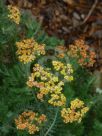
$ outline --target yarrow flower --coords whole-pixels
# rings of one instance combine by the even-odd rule
[[[65,64],[59,61],[52,61],[52,65],[53,64],[55,70],[60,72],[60,75],[61,73],[64,77],[64,79],[66,79],[68,81],[72,81],[73,79],[73,75],[72,77],[73,71],[71,64],[69,64],[65,65]]]
[[[67,123],[71,123],[77,121],[77,122],[81,122],[82,119],[85,114],[89,109],[88,107],[84,105],[84,102],[78,99],[74,99],[76,100],[71,101],[71,105],[70,108],[63,108],[61,111],[61,117],[62,117],[64,122]]]
[[[25,130],[28,131],[29,134],[34,134],[39,131],[41,124],[43,124],[47,119],[46,120],[46,115],[43,114],[39,116],[38,113],[36,113],[32,111],[27,111],[23,112],[20,116],[19,114],[18,118],[15,119],[15,122],[17,129],[21,130]]]
[[[38,95],[37,93],[37,98],[41,100],[43,100],[44,95],[45,95],[49,94],[49,98],[48,103],[54,106],[64,106],[66,103],[66,98],[62,92],[62,90],[63,82],[61,81],[55,84],[55,83],[51,81],[52,82],[48,81],[50,82],[46,82],[44,87],[42,88],[40,88]]]
[[[71,58],[76,58],[78,62],[81,66],[92,67],[95,62],[96,55],[94,51],[90,50],[88,45],[86,45],[84,40],[83,39],[80,39],[76,40],[74,44],[70,45],[69,46],[69,53],[68,51],[69,56],[73,57]]]
[[[65,106],[66,102],[66,96],[65,98],[64,94],[60,93],[61,94],[51,94],[51,98],[48,102],[54,106]]]
[[[29,78],[29,82],[28,80],[27,84],[30,88],[31,87],[35,86],[39,88],[45,87],[43,86],[46,85],[46,87],[49,83],[51,86],[51,82],[53,85],[54,82],[58,82],[58,77],[52,74],[48,69],[44,69],[41,65],[37,64],[35,64],[33,68],[33,72]],[[35,79],[40,78],[41,82],[38,82],[34,79],[37,78]]]
[[[44,50],[45,46],[44,44],[40,45],[33,39],[32,38],[30,39],[25,39],[19,42],[16,42],[17,50],[18,48],[17,53],[18,57],[21,62],[26,63],[30,62],[36,59],[36,56],[38,56],[42,54],[43,56],[45,53],[45,48]]]
[[[9,14],[8,16],[9,18],[10,19],[16,23],[17,24],[21,23],[20,22],[20,15],[21,15],[19,10],[18,7],[10,5],[8,6]]]
[[[39,93],[37,94],[37,98],[41,100],[43,100],[43,97],[48,94],[50,95],[48,102],[49,103],[55,106],[61,106],[65,105],[66,99],[64,95],[63,93],[62,95],[62,86],[65,84],[61,81],[59,81],[58,77],[51,73],[50,70],[46,69],[45,69],[41,66],[39,64],[35,64],[35,66],[33,68],[33,72],[29,78],[28,82],[27,80],[27,85],[30,87],[34,87],[32,86],[39,88]]]

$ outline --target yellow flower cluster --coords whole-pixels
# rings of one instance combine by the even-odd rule
[[[39,132],[40,126],[40,125],[46,121],[46,116],[43,114],[39,116],[38,113],[36,113],[32,111],[28,111],[24,112],[20,115],[19,116],[16,120],[15,118],[15,122],[17,129],[22,130],[24,130],[28,131],[29,134],[35,134],[38,130]]]
[[[65,106],[66,102],[66,96],[65,98],[64,94],[61,93],[59,94],[54,93],[56,94],[51,94],[51,98],[48,102],[54,106]]]
[[[69,52],[68,52],[70,56],[77,59],[78,63],[82,66],[90,67],[93,66],[93,65],[95,62],[96,55],[94,51],[90,50],[88,45],[86,45],[84,40],[83,39],[80,39],[76,40],[74,44],[70,45],[69,46]]]
[[[65,64],[59,61],[52,61],[52,63],[54,67],[55,70],[60,72],[64,77],[64,79],[66,79],[68,81],[72,81],[73,79],[73,75],[72,77],[73,71],[71,64],[63,65]]]
[[[61,112],[61,117],[62,117],[64,122],[67,123],[71,123],[77,121],[77,122],[81,122],[82,119],[85,114],[89,109],[88,107],[84,106],[84,102],[78,99],[74,99],[76,100],[71,101],[71,105],[70,108],[63,108]]]
[[[31,38],[29,39],[25,39],[19,42],[16,42],[17,50],[18,48],[17,53],[18,57],[21,62],[26,63],[30,62],[36,59],[36,56],[41,54],[44,55],[45,53],[45,48],[44,50],[45,46],[44,44],[40,45],[33,39]]]
[[[20,22],[20,13],[19,9],[15,6],[9,5],[8,7],[9,13],[8,17],[17,24],[21,23]]]
[[[58,77],[51,73],[49,69],[45,69],[41,66],[39,64],[35,64],[34,69],[33,67],[33,72],[29,78],[29,81],[27,81],[27,85],[30,87],[34,87],[33,86],[38,88],[40,89],[38,95],[37,93],[37,98],[41,100],[43,100],[44,95],[50,94],[50,96],[51,98],[47,101],[51,104],[55,106],[60,106],[65,105],[66,99],[64,95],[63,95],[61,91],[62,91],[62,87],[64,84],[61,80],[60,83]]]
[[[33,68],[33,72],[29,78],[29,82],[28,80],[27,84],[30,88],[31,87],[35,86],[39,88],[43,88],[46,84],[46,88],[50,83],[50,86],[52,86],[54,82],[58,82],[58,77],[53,75],[54,74],[50,73],[48,69],[44,69],[40,64],[35,64]],[[40,78],[41,82],[38,82],[34,79],[37,78],[35,79]]]

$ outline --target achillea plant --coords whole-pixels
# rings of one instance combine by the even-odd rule
[[[43,100],[44,95],[46,95],[50,94],[50,96],[51,98],[47,101],[51,104],[55,106],[60,106],[65,105],[66,99],[64,95],[64,94],[61,93],[62,89],[62,86],[65,84],[61,81],[59,81],[59,78],[53,74],[52,74],[50,70],[46,69],[45,69],[41,66],[39,64],[35,64],[35,66],[33,68],[33,72],[29,78],[28,82],[27,80],[27,85],[30,87],[35,87],[39,88],[39,93],[38,91],[37,97],[38,99]]]
[[[10,5],[8,7],[9,12],[8,16],[10,20],[11,20],[17,24],[21,23],[20,22],[20,15],[21,15],[19,10],[18,7]]]
[[[88,107],[84,106],[84,102],[78,99],[74,99],[76,100],[71,101],[71,105],[70,108],[63,108],[61,111],[61,115],[63,119],[64,122],[67,123],[71,123],[77,121],[77,122],[81,122],[82,119],[85,114],[89,109]]]
[[[69,51],[68,52],[69,56],[71,56],[73,58],[77,59],[78,63],[82,66],[88,67],[92,67],[95,62],[96,55],[94,51],[90,50],[89,46],[84,43],[86,42],[82,39],[77,39],[79,40],[75,40],[74,44],[70,45],[69,46]]]
[[[16,42],[17,50],[18,48],[17,53],[18,57],[20,61],[26,63],[34,61],[36,58],[36,56],[39,56],[40,54],[44,55],[45,53],[44,45],[45,46],[44,44],[40,45],[33,39],[31,38],[29,39],[25,39],[19,42]]]
[[[54,93],[52,94],[51,95],[50,101],[49,99],[48,101],[49,103],[54,106],[65,106],[66,102],[66,98],[63,93],[58,94]]]
[[[64,65],[62,62],[58,61],[52,61],[52,63],[54,67],[55,70],[60,72],[60,74],[61,74],[65,77],[63,78],[69,81],[72,81],[73,79],[73,75],[72,77],[73,71],[71,64]]]
[[[9,11],[9,19],[10,19],[19,25],[11,24],[18,28],[20,26],[20,33],[25,29],[24,36],[16,37],[19,35],[19,31],[17,31],[17,35],[12,38],[10,38],[5,42],[1,42],[3,46],[4,43],[14,45],[14,52],[16,44],[17,51],[16,54],[18,58],[19,62],[15,62],[10,68],[5,70],[4,66],[0,71],[0,77],[4,77],[1,84],[3,84],[2,90],[0,94],[3,101],[0,104],[0,134],[7,135],[19,135],[19,129],[22,135],[37,134],[37,132],[39,136],[46,136],[50,135],[55,136],[63,136],[70,135],[81,136],[85,134],[83,129],[80,134],[76,132],[76,128],[77,124],[81,126],[81,128],[87,128],[87,122],[84,127],[84,123],[80,123],[85,115],[88,111],[91,106],[85,106],[85,103],[89,103],[87,104],[90,105],[90,96],[93,97],[90,92],[90,85],[92,85],[92,78],[88,72],[86,72],[85,67],[83,70],[83,66],[88,67],[92,66],[95,62],[95,53],[89,49],[89,48],[82,39],[76,40],[74,44],[70,46],[69,54],[67,54],[68,50],[62,46],[55,47],[53,46],[53,50],[57,53],[55,55],[49,55],[49,51],[46,49],[54,45],[59,45],[59,42],[56,43],[56,40],[45,35],[41,32],[39,32],[40,28],[31,18],[27,17],[27,20],[25,16],[25,21],[20,23],[20,17],[21,13],[10,5],[9,10],[13,10],[10,15]],[[12,129],[12,120],[11,122],[9,131],[8,132],[8,126],[2,125],[5,124],[5,120],[7,120],[7,125],[9,120],[13,119],[15,123],[17,130]],[[22,113],[15,119],[13,117],[22,111],[22,108],[24,112]],[[69,125],[64,123],[75,123],[75,127]],[[5,100],[5,94],[7,94],[7,100]],[[13,13],[17,14],[17,18]],[[36,109],[36,113],[32,111]],[[37,30],[34,28],[38,26]],[[4,116],[2,111],[6,114]],[[7,101],[9,102],[7,107]],[[45,115],[41,113],[47,113]],[[11,22],[8,20],[9,24]],[[26,109],[31,109],[27,111]],[[1,120],[1,115],[3,116]],[[88,118],[90,119],[90,115]],[[62,131],[61,133],[58,131]],[[7,130],[6,132],[3,131]],[[70,105],[67,104],[70,103]]]
[[[89,108],[84,106],[84,102],[78,99],[71,101],[71,106],[70,108],[66,108],[67,102],[67,97],[65,96],[63,88],[66,82],[72,82],[74,78],[73,77],[73,66],[69,63],[64,62],[57,60],[52,60],[51,64],[53,65],[49,68],[47,66],[47,68],[38,63],[33,66],[33,70],[27,82],[28,87],[32,88],[36,88],[37,91],[33,93],[35,94],[37,99],[41,100],[41,102],[46,102],[52,106],[56,108],[59,107],[61,108],[61,116],[65,123],[71,123],[75,121],[76,121],[80,122],[85,113],[87,112]],[[17,53],[19,60],[25,64],[29,62],[34,62],[35,58],[36,60],[39,55],[45,55],[46,53],[45,46],[43,43],[42,45],[37,43],[33,38],[29,39],[25,39],[20,41],[21,42],[16,42],[17,49]],[[75,57],[80,65],[83,66],[83,65],[92,66],[95,61],[94,62],[95,55],[92,51],[88,51],[88,46],[86,46],[82,40],[81,41],[79,40],[75,41],[75,46],[73,45],[70,46],[70,53],[68,57]],[[26,121],[26,118],[24,123],[22,123],[23,114],[24,116],[29,114],[23,113],[22,114],[18,119],[19,120],[15,120],[18,129],[27,129],[30,134],[34,134],[37,131],[39,131],[39,124],[42,122],[40,121],[39,120],[36,113],[34,119],[33,117],[35,124],[31,123],[33,122],[27,123],[30,121],[27,121],[31,118],[30,115]],[[63,58],[67,55],[62,55],[61,56],[57,56],[58,58],[65,59]],[[65,54],[67,52],[65,52],[61,54]],[[83,59],[83,61],[80,60]]]
[[[28,131],[29,134],[34,134],[40,130],[41,123],[42,125],[45,121],[46,123],[46,119],[47,120],[45,115],[44,114],[40,115],[37,115],[39,114],[32,111],[26,111],[24,112],[20,115],[19,114],[18,118],[15,119],[15,123],[18,130],[24,130]]]

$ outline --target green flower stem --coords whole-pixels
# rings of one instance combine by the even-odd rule
[[[59,109],[58,107],[53,121],[51,125],[47,131],[44,136],[47,136],[55,124],[57,117]]]
[[[29,77],[31,72],[30,73],[30,69],[31,63],[27,63],[26,66],[26,71],[27,77]]]

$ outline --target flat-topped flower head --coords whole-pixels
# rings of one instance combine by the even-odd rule
[[[19,42],[16,42],[17,49],[17,53],[18,57],[21,62],[26,63],[31,62],[35,60],[37,56],[42,55],[46,54],[45,53],[45,48],[44,50],[45,46],[44,44],[41,45],[37,43],[34,39],[30,38],[31,39],[25,39]]]
[[[96,55],[94,51],[90,50],[89,46],[86,44],[85,45],[85,41],[82,39],[77,39],[79,40],[75,40],[74,44],[70,45],[69,46],[69,53],[68,51],[69,56],[73,57],[71,58],[76,58],[78,62],[81,66],[92,67],[95,62]]]
[[[18,118],[15,119],[15,123],[18,130],[24,130],[28,131],[29,134],[34,134],[39,131],[41,124],[43,124],[46,120],[46,115],[42,114],[43,115],[39,115],[39,114],[32,111],[27,111],[23,112],[20,116],[19,114]]]
[[[63,93],[59,93],[61,94],[51,94],[51,99],[48,100],[48,104],[49,103],[54,106],[65,106],[66,102],[66,98]]]
[[[76,122],[81,122],[81,121],[85,114],[89,109],[87,106],[85,106],[84,102],[78,99],[74,99],[76,100],[71,101],[71,105],[70,108],[63,108],[61,112],[61,117],[62,117],[64,122],[66,123],[70,123],[74,122],[78,121]]]
[[[73,72],[73,69],[71,65],[72,64],[66,64],[66,65],[63,63],[59,61],[52,61],[52,64],[55,70],[58,71],[60,71],[58,72],[64,76],[64,80],[65,79],[68,81],[72,81],[73,79],[73,74],[72,76]]]
[[[17,24],[21,23],[20,22],[20,14],[21,16],[19,8],[15,6],[9,5],[8,8],[9,12],[8,16],[10,20],[11,20]]]
[[[56,106],[61,106],[65,105],[66,101],[66,98],[62,92],[63,86],[64,86],[64,82],[63,81],[59,81],[59,78],[52,73],[51,72],[51,71],[46,68],[45,68],[38,64],[35,64],[33,68],[33,72],[29,78],[28,82],[27,80],[27,85],[30,87],[35,87],[39,88],[39,92],[37,94],[37,98],[41,100],[42,102],[44,97],[44,96],[49,95],[50,97],[50,99],[48,101],[51,105]]]

